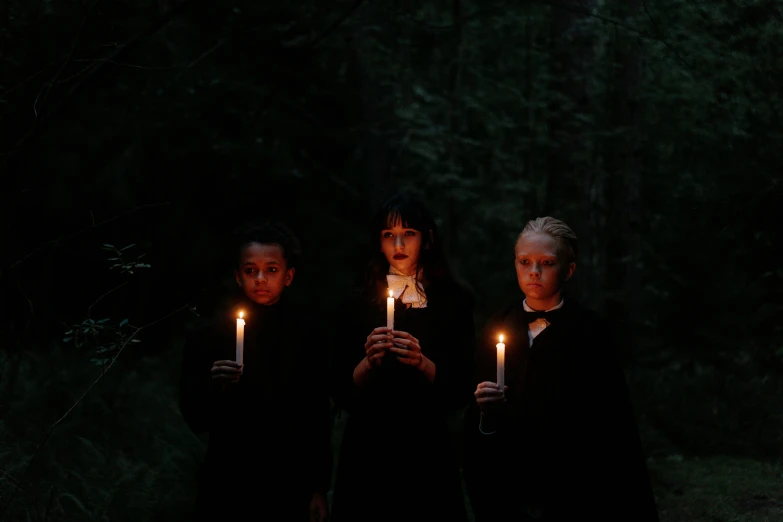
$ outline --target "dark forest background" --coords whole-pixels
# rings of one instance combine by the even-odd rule
[[[512,265],[514,239],[529,218],[551,214],[571,224],[582,241],[574,294],[623,326],[627,346],[625,365],[662,521],[783,521],[783,341],[781,334],[783,275],[778,255],[783,149],[783,8],[775,0],[551,0],[508,1],[430,0],[301,0],[296,2],[164,0],[4,1],[0,5],[0,146],[2,173],[0,436],[0,519],[18,521],[186,520],[205,441],[191,434],[177,411],[177,390],[183,335],[187,323],[219,301],[232,277],[225,260],[227,232],[246,218],[271,215],[288,221],[305,244],[306,259],[292,290],[327,322],[335,313],[331,298],[352,283],[366,256],[365,222],[384,197],[400,189],[420,195],[436,214],[456,270],[476,293],[478,326],[499,306],[519,294]],[[335,444],[344,419],[335,419]]]

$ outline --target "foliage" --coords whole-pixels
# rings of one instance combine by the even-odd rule
[[[140,339],[131,339],[128,333],[122,331],[122,327],[128,324],[128,319],[123,319],[116,328],[106,324],[111,318],[104,318],[97,321],[90,319],[86,319],[65,332],[66,337],[61,340],[65,343],[73,342],[76,347],[80,349],[91,345],[97,357],[91,358],[91,362],[102,366],[108,363],[110,358],[128,343],[140,343]]]
[[[187,520],[195,490],[196,468],[203,457],[204,443],[190,432],[178,413],[176,377],[181,353],[176,347],[157,357],[130,356],[120,362],[110,378],[105,379],[55,431],[34,462],[4,520],[60,521],[123,520]],[[26,351],[21,363],[18,394],[1,421],[3,471],[14,477],[19,476],[29,461],[32,442],[39,441],[46,426],[77,400],[80,392],[101,370],[74,358],[67,347],[52,346],[49,350]],[[4,502],[13,491],[13,484],[8,480],[3,485],[2,494]]]
[[[295,283],[302,296],[325,314],[337,314],[329,299],[351,284],[366,255],[363,222],[384,195],[400,187],[422,195],[434,210],[458,272],[476,292],[478,324],[518,291],[511,265],[512,244],[527,219],[548,213],[568,221],[580,237],[582,253],[572,294],[624,324],[631,338],[627,372],[651,465],[674,482],[694,480],[693,473],[723,480],[758,459],[779,458],[783,383],[782,273],[774,251],[779,238],[783,138],[779,86],[783,81],[783,28],[779,7],[769,0],[703,2],[586,0],[575,5],[558,2],[331,1],[202,3],[191,0],[36,3],[11,0],[0,5],[0,114],[0,152],[5,169],[2,214],[3,361],[1,405],[6,450],[0,469],[14,477],[41,438],[12,413],[41,411],[41,423],[68,414],[43,447],[30,480],[66,512],[115,520],[124,504],[135,517],[177,511],[173,497],[155,497],[153,487],[184,499],[195,443],[184,430],[173,405],[170,376],[155,365],[172,357],[182,324],[157,325],[139,346],[147,359],[116,359],[138,331],[186,302],[206,306],[218,299],[231,268],[223,265],[228,230],[240,221],[263,214],[283,217],[300,234],[307,255]],[[726,491],[712,485],[689,497],[659,489],[667,520],[742,519],[742,502],[715,507],[710,499]],[[70,412],[91,372],[95,364],[122,368]],[[684,470],[665,458],[670,454],[684,455]],[[59,466],[67,441],[76,456]],[[168,431],[153,441],[154,425]],[[5,477],[3,497],[14,481]],[[65,344],[49,350],[53,338]]]

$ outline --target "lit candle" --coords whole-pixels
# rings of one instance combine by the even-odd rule
[[[393,330],[394,324],[394,302],[393,293],[391,289],[389,289],[389,296],[387,299],[387,327]]]
[[[497,383],[500,390],[502,394],[504,390],[504,373],[505,351],[505,345],[503,342],[504,338],[503,334],[499,334],[499,341],[496,346],[497,350]]]
[[[243,356],[244,334],[244,330],[245,322],[243,318],[243,312],[239,312],[239,318],[237,318],[236,343],[236,362],[243,365]]]

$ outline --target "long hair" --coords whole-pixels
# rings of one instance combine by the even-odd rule
[[[370,223],[368,230],[368,251],[370,259],[365,268],[362,295],[365,300],[372,303],[380,303],[390,265],[380,248],[380,236],[382,230],[387,229],[400,222],[403,227],[415,229],[421,233],[422,239],[418,262],[416,278],[422,273],[428,285],[457,284],[447,260],[435,221],[423,202],[411,196],[404,194],[397,194],[386,200],[378,210]]]

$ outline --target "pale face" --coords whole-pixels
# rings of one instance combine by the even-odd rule
[[[406,275],[412,276],[416,274],[422,241],[422,237],[421,232],[415,229],[402,227],[402,222],[398,221],[390,228],[382,230],[380,236],[380,247],[389,264],[397,270]]]
[[[276,244],[269,244],[251,243],[242,250],[239,262],[239,270],[235,270],[235,280],[250,300],[262,305],[271,305],[278,302],[285,287],[290,285],[294,276],[295,268],[287,268],[282,248]]]
[[[561,299],[561,285],[572,276],[575,270],[575,263],[565,264],[559,253],[559,242],[549,234],[529,233],[520,238],[515,247],[515,266],[519,287],[525,295],[528,305],[535,310],[547,310],[557,305]]]

